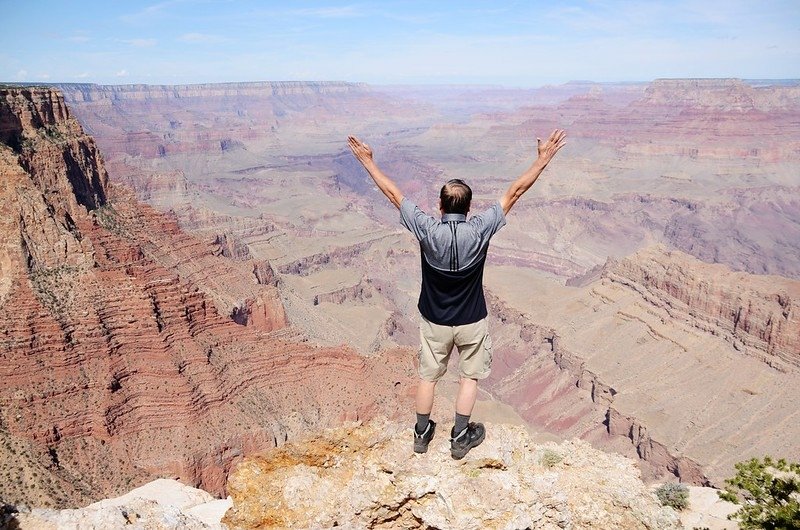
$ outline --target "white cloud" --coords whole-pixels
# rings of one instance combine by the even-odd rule
[[[50,77],[49,73],[41,73],[37,75],[38,78],[44,80],[49,79]]]
[[[88,78],[90,74],[88,72],[85,72],[72,76],[79,79],[83,79]]]
[[[156,17],[161,15],[167,8],[182,2],[182,0],[170,0],[148,6],[135,13],[126,14],[120,17],[123,21],[131,23],[148,23]]]
[[[138,38],[134,39],[124,39],[120,41],[132,46],[140,48],[152,47],[157,44],[157,40],[153,38]]]
[[[87,42],[91,40],[88,36],[82,35],[77,35],[67,38],[67,40],[73,42],[78,43],[82,43]]]
[[[364,16],[363,10],[352,5],[348,6],[311,8],[298,9],[289,11],[289,14],[293,15],[319,17],[320,18],[348,18]]]
[[[195,32],[190,32],[192,33],[187,33],[180,36],[179,39],[184,42],[195,43],[215,43],[224,42],[226,39],[220,36],[216,35],[199,33]]]
[[[15,76],[16,80],[20,81],[24,81],[27,78],[28,74],[27,70],[21,69],[23,70],[19,70]]]
[[[129,74],[127,70],[125,69],[123,69],[114,74],[118,77],[127,77]]]

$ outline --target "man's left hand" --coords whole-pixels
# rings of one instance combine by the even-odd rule
[[[365,166],[369,163],[373,161],[373,152],[369,146],[353,136],[348,136],[348,144],[353,154],[360,163]]]

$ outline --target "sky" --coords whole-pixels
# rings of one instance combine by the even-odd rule
[[[301,80],[332,80],[387,84],[483,84],[530,87],[580,80],[599,81],[645,81],[667,77],[734,77],[752,79],[800,79],[800,0],[697,0],[633,2],[619,0],[486,2],[460,1],[283,2],[240,0],[91,1],[37,0],[0,0],[0,82],[89,82],[107,84],[181,84],[215,82]]]

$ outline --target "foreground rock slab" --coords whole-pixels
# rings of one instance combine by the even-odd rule
[[[168,479],[158,479],[133,490],[119,497],[100,501],[83,508],[62,510],[40,509],[25,510],[15,515],[11,528],[42,530],[77,528],[88,530],[109,530],[131,528],[154,530],[191,529],[221,530],[225,528],[219,521],[231,505],[230,499],[216,499],[205,491],[187,486],[177,481]]]
[[[689,486],[689,507],[680,513],[680,519],[685,528],[705,528],[709,530],[737,530],[739,526],[736,520],[729,520],[728,516],[737,511],[741,506],[720,499],[718,494],[719,490],[713,488]]]
[[[451,459],[446,428],[437,433],[425,455],[413,454],[410,428],[395,423],[376,421],[366,424],[333,429],[302,442],[292,443],[240,462],[228,481],[228,489],[234,503],[222,522],[233,528],[416,528],[577,529],[588,528],[623,529],[666,529],[681,528],[674,510],[660,506],[655,497],[641,481],[634,462],[621,456],[603,453],[579,440],[535,445],[522,427],[488,424],[486,440],[459,462]]]

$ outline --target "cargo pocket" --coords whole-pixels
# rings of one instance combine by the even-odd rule
[[[491,369],[492,360],[493,354],[493,346],[491,337],[488,332],[484,340],[484,372],[488,373]]]

